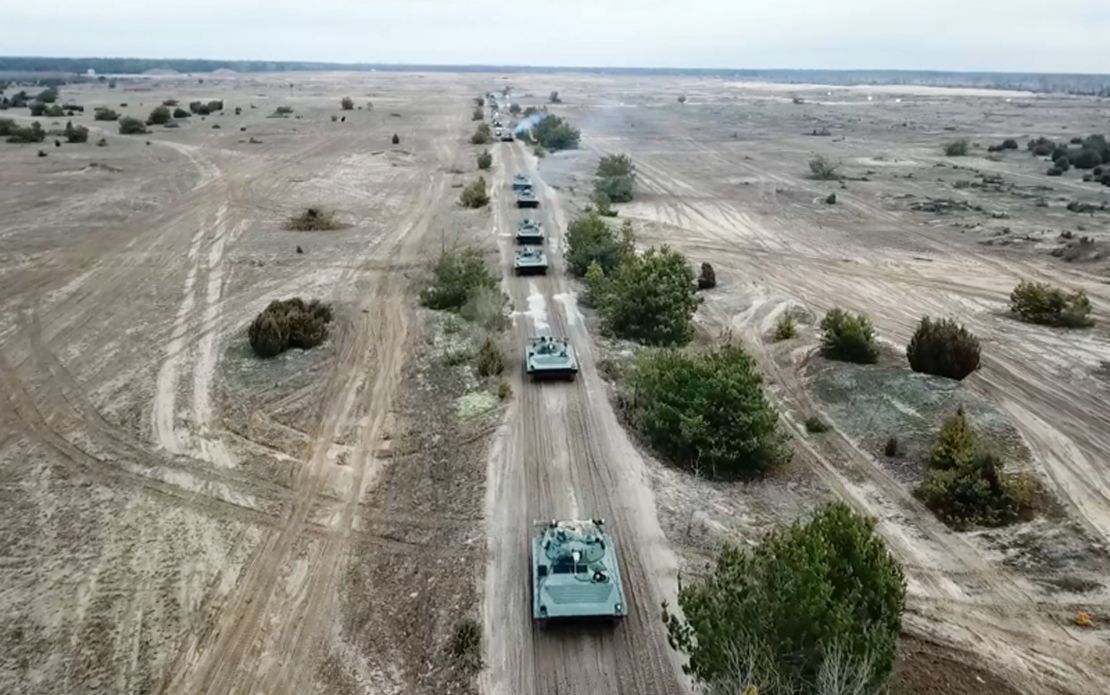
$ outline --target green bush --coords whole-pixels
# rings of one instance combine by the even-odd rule
[[[118,122],[119,133],[124,135],[141,134],[145,134],[149,132],[142,121],[138,119],[130,117],[123,117]]]
[[[955,140],[944,145],[943,149],[946,156],[954,157],[959,156],[967,156],[969,149],[969,142],[965,139]]]
[[[595,175],[595,192],[605,192],[611,202],[618,203],[632,201],[635,175],[634,165],[626,154],[603,156],[599,162]]]
[[[616,217],[618,213],[612,207],[610,197],[603,191],[596,191],[592,198],[597,214],[604,217]]]
[[[1063,154],[1056,158],[1055,157],[1053,164],[1055,169],[1059,170],[1061,173],[1066,172],[1071,168],[1071,162],[1067,154]]]
[[[1001,147],[1004,149],[1017,150],[1019,146],[1018,147],[1018,143],[1015,139],[1009,138],[1002,141]]]
[[[797,332],[796,323],[792,312],[788,310],[783,312],[776,321],[773,336],[775,341],[781,341],[791,339],[797,336]]]
[[[17,126],[13,128],[8,128],[7,143],[29,143],[42,142],[45,138],[46,134],[38,121],[34,121],[30,126]]]
[[[905,599],[905,580],[902,569],[874,530],[874,521],[860,515],[841,502],[822,507],[811,520],[772,531],[756,549],[727,544],[709,574],[679,588],[678,602],[683,618],[670,613],[665,604],[663,616],[672,646],[690,658],[684,669],[701,683],[712,684],[739,677],[738,671],[750,671],[729,693],[825,693],[815,688],[828,659],[844,659],[860,686],[853,693],[883,693],[892,669]]]
[[[1078,151],[1069,153],[1069,158],[1071,165],[1078,169],[1092,169],[1102,163],[1102,156],[1098,151],[1085,147]]]
[[[491,168],[492,164],[492,156],[489,150],[483,150],[477,157],[477,165],[480,170],[487,170]]]
[[[178,119],[188,118],[191,117],[191,113],[179,107],[178,107],[173,110],[172,114],[173,118]]]
[[[964,327],[948,319],[932,321],[928,316],[921,320],[907,347],[906,354],[912,371],[919,372],[961,380],[976,370],[980,364],[980,345],[978,339]]]
[[[822,353],[832,359],[858,363],[873,363],[878,360],[879,350],[874,341],[873,329],[869,320],[861,314],[853,315],[838,308],[829,311],[820,324],[822,331]]]
[[[648,249],[643,255],[628,254],[606,280],[603,300],[599,307],[606,329],[618,337],[633,340],[650,345],[680,345],[689,341],[693,334],[692,317],[699,303],[695,294],[694,275],[686,259],[680,254],[665,246]]]
[[[496,344],[491,338],[487,337],[478,352],[477,357],[477,370],[480,376],[485,377],[493,376],[501,374],[504,369],[504,361],[500,350]]]
[[[35,98],[36,101],[47,103],[54,103],[58,97],[58,91],[54,88],[47,88],[38,94]]]
[[[900,447],[898,437],[890,436],[884,446],[884,454],[888,457],[895,457],[900,454]]]
[[[546,149],[552,151],[577,148],[580,140],[580,131],[572,127],[563,119],[553,114],[547,114],[531,127],[531,137]]]
[[[210,113],[220,111],[224,109],[224,105],[222,100],[212,100],[206,103],[206,107]]]
[[[946,419],[926,460],[927,471],[925,478],[914,493],[945,522],[958,528],[973,524],[1000,526],[1030,516],[1036,508],[1041,492],[1035,480],[1025,475],[1007,475],[1003,473],[1003,463],[997,455],[978,448],[975,435],[961,410],[953,416]]]
[[[208,115],[211,113],[211,109],[204,102],[198,101],[194,101],[189,103],[189,108],[192,113],[199,115]],[[280,113],[281,106],[275,113]]]
[[[484,117],[483,109],[479,108],[475,108],[472,113],[472,121],[482,121]]]
[[[45,117],[47,105],[45,103],[36,101],[31,103],[29,107],[29,115],[33,117]]]
[[[0,118],[0,137],[10,135],[17,127],[14,119],[4,118]]]
[[[449,648],[450,653],[467,671],[477,671],[482,667],[481,646],[481,625],[472,618],[462,618],[456,625],[450,641]]]
[[[146,122],[147,125],[163,125],[170,122],[172,118],[172,114],[168,108],[164,106],[159,106],[152,110]]]
[[[673,349],[644,350],[638,353],[627,377],[627,389],[622,401],[631,423],[649,444],[674,464],[715,478],[730,479],[757,476],[784,462],[789,456],[784,437],[778,426],[778,416],[764,395],[761,375],[752,357],[739,345],[727,344],[707,353],[694,353]]]
[[[703,290],[715,288],[717,283],[714,269],[712,265],[704,261],[700,267],[700,271],[697,280],[697,289]]]
[[[518,116],[521,112],[521,106],[517,103],[512,103],[509,107],[509,112],[514,116]]]
[[[99,121],[115,121],[119,119],[119,114],[112,109],[104,108],[97,108],[94,112],[94,120]]]
[[[310,207],[293,216],[287,222],[284,228],[294,231],[327,231],[339,229],[343,226],[337,220],[333,212],[315,207]]]
[[[64,110],[61,105],[55,104],[51,104],[46,108],[45,112],[45,116],[53,118],[60,118],[66,115]]]
[[[824,155],[818,154],[809,160],[809,169],[813,178],[819,180],[839,180],[840,177],[837,171],[840,165],[834,163]]]
[[[1038,324],[1071,328],[1090,327],[1093,323],[1090,314],[1091,306],[1087,295],[1081,290],[1068,294],[1063,290],[1044,283],[1021,281],[1010,294],[1010,311],[1022,320]]]
[[[170,98],[171,99],[166,99],[162,101],[162,105],[168,107],[174,107],[178,106],[179,102],[178,100]]]
[[[73,126],[72,122],[67,122],[64,131],[64,135],[68,143],[83,143],[88,141],[89,129],[83,126]]]
[[[460,202],[464,207],[471,208],[479,208],[488,204],[490,199],[487,192],[486,183],[483,177],[479,177],[478,179],[464,188],[460,195]]]
[[[493,139],[489,124],[483,122],[477,126],[475,132],[470,139],[471,144],[478,145],[487,144],[493,141]]]
[[[804,422],[807,433],[823,433],[829,431],[830,426],[817,416],[808,416]]]
[[[316,300],[306,303],[299,296],[286,300],[274,300],[253,320],[248,329],[248,336],[252,348],[258,356],[265,358],[273,357],[290,348],[309,349],[323,342],[328,337],[327,325],[332,319],[332,311],[329,306]]]
[[[444,252],[440,257],[433,271],[433,284],[421,292],[420,298],[421,304],[431,309],[459,311],[480,288],[497,289],[498,279],[489,271],[481,254],[476,248],[466,247],[461,249]]]
[[[341,100],[341,110],[354,110],[354,104],[353,100],[349,97],[344,96]]]
[[[584,277],[591,263],[597,263],[605,275],[614,271],[623,259],[634,252],[634,244],[630,227],[625,227],[619,237],[599,214],[589,213],[574,220],[568,225],[565,258],[569,272],[576,277]]]
[[[555,104],[562,103],[561,99],[557,90],[551,92],[548,99],[549,103]]]
[[[684,95],[679,95],[677,98],[678,103],[682,104],[686,103],[687,99],[688,98]]]

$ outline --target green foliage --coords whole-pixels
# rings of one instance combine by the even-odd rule
[[[518,116],[521,112],[521,106],[517,103],[512,103],[509,108],[509,112],[514,116]]]
[[[818,154],[809,160],[809,169],[813,178],[819,180],[839,180],[840,176],[837,172],[840,164],[834,163],[824,155]]]
[[[912,371],[926,373],[961,380],[976,370],[980,364],[980,345],[978,339],[964,327],[949,319],[932,321],[928,316],[921,320],[905,351]]]
[[[480,170],[488,170],[492,165],[492,155],[488,149],[480,153],[477,157],[477,165]]]
[[[874,341],[873,329],[869,320],[862,314],[853,315],[838,308],[829,311],[820,324],[822,331],[822,353],[832,359],[858,363],[873,363],[878,360],[879,350]]]
[[[147,125],[163,125],[170,122],[172,118],[172,114],[166,106],[159,106],[152,110],[146,122]]]
[[[433,271],[433,284],[421,292],[420,298],[421,304],[431,309],[459,311],[480,288],[496,289],[498,280],[488,269],[478,248],[466,247],[461,249],[446,251],[441,255]]]
[[[593,213],[574,219],[568,226],[566,241],[567,248],[565,256],[567,267],[571,274],[577,277],[583,277],[592,263],[597,263],[605,275],[614,271],[625,257],[632,255],[634,251],[634,244],[630,227],[625,227],[619,237],[600,215]]]
[[[553,114],[547,114],[531,127],[532,138],[546,149],[552,151],[567,149],[574,149],[578,147],[580,138],[580,131],[572,127],[563,119]]]
[[[1010,310],[1022,320],[1039,324],[1071,328],[1090,327],[1094,322],[1089,316],[1091,308],[1090,302],[1086,294],[1081,290],[1068,294],[1063,290],[1045,283],[1021,281],[1010,294]]]
[[[191,117],[191,113],[183,109],[178,107],[173,110],[172,114],[173,118],[178,119],[188,118]]]
[[[890,436],[884,446],[884,454],[888,457],[895,457],[900,454],[900,447],[898,437]]]
[[[483,109],[479,108],[475,108],[472,113],[472,121],[482,121],[484,117]]]
[[[612,203],[620,203],[632,200],[633,194],[635,175],[634,167],[630,158],[626,155],[608,155],[601,158],[597,168],[594,188],[596,193],[604,193]]]
[[[6,118],[0,118],[0,137],[10,135],[17,127],[14,119]]]
[[[504,361],[500,350],[497,345],[491,338],[487,337],[478,352],[477,357],[477,370],[480,376],[485,377],[493,376],[501,374],[504,369]]]
[[[461,663],[466,670],[476,671],[482,667],[481,644],[481,625],[472,618],[462,618],[456,625],[449,644],[449,651],[452,656]]]
[[[1003,473],[1003,463],[997,455],[978,448],[975,436],[961,410],[955,415],[945,420],[937,439],[926,461],[927,471],[925,478],[915,491],[916,495],[945,522],[958,528],[973,524],[1000,526],[1030,516],[1036,508],[1042,490],[1033,478],[1023,475],[1007,475]]]
[[[595,206],[597,214],[604,217],[616,217],[618,213],[612,208],[610,197],[603,191],[596,191],[592,197],[592,200]]]
[[[764,395],[761,375],[754,360],[740,345],[726,344],[708,353],[694,353],[673,349],[644,350],[637,353],[634,364],[628,374],[628,389],[624,402],[630,421],[650,445],[675,464],[717,478],[727,479],[757,476],[783,462],[789,457],[784,438],[778,427],[778,416]]]
[[[770,672],[786,683],[773,693],[814,693],[826,661],[836,655],[855,665],[864,687],[852,692],[881,693],[892,669],[905,599],[905,579],[901,568],[874,529],[874,522],[856,513],[841,502],[821,508],[813,519],[770,532],[759,547],[751,549],[729,545],[724,548],[710,574],[680,588],[678,600],[684,619],[663,609],[671,645],[689,657],[685,670],[700,682],[711,683],[734,674],[737,658],[751,653],[753,645],[761,645],[762,658],[753,688],[745,692],[768,692]]]
[[[33,117],[41,117],[45,115],[47,106],[42,102],[37,101],[31,103],[29,107],[29,115]]]
[[[684,95],[679,95],[677,98],[678,103],[682,104],[686,103],[687,99],[688,98]]]
[[[714,269],[712,265],[704,261],[700,267],[700,271],[697,280],[697,289],[703,290],[715,288],[717,283]]]
[[[145,134],[149,132],[142,121],[138,119],[130,117],[123,117],[118,122],[119,133],[124,135],[141,134]]]
[[[689,341],[693,334],[692,317],[699,303],[695,294],[694,275],[685,257],[665,246],[658,249],[653,247],[642,255],[627,254],[607,280],[604,300],[599,306],[606,328],[616,336],[650,345],[680,345]]]
[[[1017,140],[1010,138],[1004,139],[1001,145],[1002,149],[1017,150],[1019,146]]]
[[[189,103],[189,108],[192,113],[199,115],[210,115],[211,110],[206,103],[199,101],[194,101]],[[279,107],[275,113],[281,113],[281,107]]]
[[[493,141],[492,133],[489,124],[483,122],[479,124],[470,139],[471,144],[478,145],[487,144]]]
[[[290,348],[310,349],[327,339],[327,325],[333,319],[331,307],[316,300],[307,303],[298,296],[290,299],[273,301],[253,320],[248,329],[248,335],[251,346],[257,355],[264,358],[270,358]]]
[[[342,227],[336,218],[333,212],[315,207],[310,207],[290,218],[286,224],[286,229],[297,231],[328,231],[338,229]]]
[[[804,422],[807,433],[823,433],[829,431],[830,427],[829,425],[817,416],[808,416]]]
[[[509,324],[509,319],[506,313],[508,298],[496,288],[483,286],[475,289],[471,292],[459,312],[462,317],[479,325],[488,331],[493,332],[505,329]]]
[[[485,104],[485,100],[483,96],[479,96],[474,98],[474,102],[477,108],[482,108]]]
[[[9,143],[29,143],[42,142],[45,138],[46,134],[38,121],[34,121],[30,126],[16,126],[7,128],[8,135],[6,141]]]
[[[83,143],[88,141],[89,129],[83,126],[73,126],[72,122],[67,122],[64,131],[64,135],[68,143]]]
[[[65,116],[65,111],[60,104],[51,104],[46,108],[45,112],[45,116],[53,118],[59,118]]]
[[[206,106],[210,113],[211,113],[223,110],[224,105],[222,100],[212,100],[207,102]]]
[[[346,96],[341,99],[341,110],[354,110],[354,104],[353,100],[349,97]]]
[[[961,156],[966,156],[969,149],[969,142],[965,139],[961,139],[944,144],[943,150],[945,155],[950,157]]]
[[[797,334],[796,323],[792,313],[789,311],[785,311],[780,315],[775,324],[773,336],[775,341],[781,341],[794,338]]]
[[[600,264],[595,260],[590,262],[583,279],[587,289],[587,300],[591,306],[599,307],[604,305],[607,280],[605,273]]]
[[[113,110],[108,108],[97,108],[94,112],[94,120],[99,121],[115,121],[119,119],[119,114]]]
[[[506,381],[503,380],[498,383],[497,394],[499,400],[504,401],[510,397],[512,393],[511,385]]]
[[[1071,165],[1078,169],[1092,169],[1102,163],[1102,157],[1100,153],[1092,148],[1085,147],[1077,151],[1069,154],[1069,158]]]
[[[464,188],[460,195],[460,202],[464,207],[473,208],[479,208],[488,204],[490,199],[487,192],[486,183],[483,177],[479,177],[478,179]]]
[[[58,97],[58,91],[54,88],[48,88],[39,93],[35,98],[36,101],[47,103],[54,103]]]
[[[293,113],[294,110],[293,107],[287,105],[283,105],[275,108],[274,113],[278,115],[283,117]]]

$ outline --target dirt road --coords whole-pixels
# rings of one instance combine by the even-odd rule
[[[486,576],[485,628],[488,668],[482,677],[483,692],[494,694],[678,693],[686,687],[666,639],[660,618],[661,600],[674,600],[677,565],[655,517],[653,496],[642,459],[616,420],[597,370],[593,347],[562,262],[562,240],[567,220],[556,191],[545,184],[534,160],[519,143],[501,143],[496,148],[493,204],[505,288],[517,310],[513,337],[516,344],[510,364],[517,397],[489,463],[487,486],[488,533],[491,557]],[[530,572],[527,547],[540,519],[605,517],[616,538],[630,607],[628,618],[616,627],[539,628],[531,619],[528,579]],[[575,383],[534,383],[521,378],[522,347],[526,338],[537,335],[566,336],[573,342],[581,368]],[[540,219],[546,231],[550,268],[546,276],[519,279],[512,274],[516,222],[526,216]],[[525,172],[532,176],[541,207],[534,211],[517,211],[509,184],[515,172]]]

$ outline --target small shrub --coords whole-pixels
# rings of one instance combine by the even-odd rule
[[[147,125],[163,125],[171,121],[172,117],[172,114],[168,108],[164,106],[159,106],[152,110],[146,122]]]
[[[704,261],[700,267],[700,271],[697,280],[697,286],[699,290],[713,289],[717,283],[714,269],[712,265]]]
[[[1017,140],[1010,138],[1008,138],[1002,141],[1001,147],[1004,149],[1013,150],[1017,150],[1019,146]]]
[[[485,179],[480,176],[477,180],[465,187],[460,195],[460,202],[464,207],[471,208],[481,208],[488,204],[490,199],[487,191]]]
[[[491,168],[493,159],[489,150],[483,150],[477,157],[477,165],[480,170],[487,170]]]
[[[512,391],[511,385],[507,381],[501,380],[498,385],[497,395],[500,401],[504,401],[511,397]]]
[[[224,106],[222,100],[212,100],[207,102],[206,106],[210,113],[218,112],[223,110]]]
[[[484,118],[484,111],[480,108],[475,108],[472,113],[472,121],[482,121]]]
[[[46,134],[38,121],[34,121],[30,126],[18,126],[8,129],[7,143],[29,143],[42,142],[45,138]]]
[[[807,432],[812,434],[828,432],[831,427],[817,416],[808,416],[804,423]]]
[[[479,325],[489,332],[496,332],[507,328],[510,322],[507,313],[508,298],[496,288],[483,286],[471,291],[459,312],[462,317]]]
[[[64,132],[67,142],[72,143],[83,143],[88,141],[89,129],[83,126],[73,126],[72,122],[67,122]]]
[[[892,435],[888,439],[884,447],[884,454],[888,457],[897,457],[900,452],[900,448],[898,439]]]
[[[172,114],[173,118],[178,119],[188,118],[192,115],[189,112],[179,107],[173,110]]]
[[[421,304],[431,309],[459,311],[480,288],[497,289],[498,279],[489,271],[481,254],[476,248],[467,247],[457,250],[443,252],[433,271],[433,284],[421,292],[420,297]]]
[[[114,110],[106,108],[97,108],[94,113],[94,120],[99,121],[117,121],[119,118],[119,114]]]
[[[822,331],[822,353],[832,359],[858,363],[873,363],[878,360],[879,350],[874,341],[873,329],[869,320],[861,314],[853,315],[838,308],[829,311],[820,324]]]
[[[106,147],[108,143],[106,139],[105,138],[101,138],[97,141],[96,146],[99,147]]]
[[[194,101],[189,103],[189,108],[192,113],[203,116],[211,114],[211,110],[205,102],[198,101]]]
[[[1069,154],[1069,158],[1071,165],[1078,169],[1092,169],[1102,163],[1102,158],[1099,152],[1093,149],[1084,147],[1080,151]]]
[[[13,119],[5,118],[0,118],[0,137],[10,135],[17,128],[16,123]]]
[[[622,397],[631,423],[650,445],[680,467],[699,471],[712,477],[725,479],[756,476],[784,462],[788,457],[785,439],[778,426],[778,416],[764,394],[762,377],[753,358],[739,345],[727,344],[705,353],[693,353],[672,349],[644,350],[637,353],[627,381],[627,393]]]
[[[344,96],[341,100],[341,110],[354,110],[354,104],[353,100],[349,97]]]
[[[824,155],[818,154],[809,160],[809,168],[813,178],[819,180],[839,180],[840,176],[836,173],[840,165],[834,163]]]
[[[511,115],[516,116],[520,114],[522,109],[518,103],[511,103],[509,107],[509,111]]]
[[[123,135],[141,134],[145,134],[149,132],[143,122],[138,119],[130,117],[122,117],[118,123],[119,133]]]
[[[549,103],[554,104],[562,103],[560,96],[558,91],[552,91],[549,95],[548,99]]]
[[[605,276],[614,271],[623,259],[634,252],[634,243],[630,227],[625,227],[620,236],[597,214],[587,214],[572,221],[568,226],[566,237],[567,250],[565,256],[568,272],[577,277],[583,277],[592,263],[597,263]]]
[[[604,299],[598,306],[606,329],[618,337],[637,341],[649,345],[679,345],[688,342],[693,334],[692,317],[699,303],[695,293],[695,277],[685,257],[667,247],[649,249],[642,255],[630,254],[624,257],[611,275],[606,277]]]
[[[776,341],[781,341],[791,339],[797,336],[796,322],[791,311],[784,311],[779,317],[776,322],[773,335]]]
[[[395,133],[394,132],[391,139],[391,143],[394,145],[399,145],[401,141],[399,135]]]
[[[980,345],[978,339],[964,327],[948,319],[934,321],[927,317],[921,320],[905,351],[912,371],[961,380],[976,370],[980,364]]]
[[[37,156],[41,158],[48,157],[47,152],[41,149],[37,151]]]
[[[487,337],[478,352],[476,365],[479,375],[483,377],[488,377],[498,375],[502,373],[504,369],[504,361],[500,350],[496,344],[491,338]]]
[[[1060,173],[1067,172],[1071,166],[1070,158],[1066,155],[1061,155],[1053,161],[1054,168],[1062,172]]]
[[[162,105],[168,107],[174,107],[178,106],[179,102],[178,100],[170,98],[162,101]]]
[[[297,231],[326,231],[338,229],[342,226],[336,219],[334,213],[317,207],[309,207],[302,212],[290,218],[286,224],[286,229]]]
[[[44,116],[47,108],[46,104],[42,102],[32,102],[29,107],[29,115],[33,117],[40,117]]]
[[[825,198],[825,203],[829,205],[833,205],[837,203],[837,197],[836,193],[831,193]]]
[[[686,103],[687,99],[688,98],[684,95],[679,95],[677,98],[678,103],[682,104]]]
[[[1053,166],[1046,171],[1046,175],[1051,177],[1055,177],[1062,176],[1063,170],[1057,167]]]
[[[470,139],[471,144],[478,145],[488,144],[493,141],[492,133],[490,127],[487,123],[480,123],[476,128],[475,132]]]
[[[595,175],[595,192],[604,192],[614,204],[632,201],[635,176],[634,166],[630,158],[625,154],[603,156],[600,160]]]
[[[966,156],[969,149],[969,142],[965,139],[955,140],[944,145],[943,149],[945,155],[951,157]]]
[[[60,105],[56,104],[51,104],[46,108],[45,112],[45,116],[52,118],[60,118],[66,115],[64,109]]]
[[[481,625],[472,618],[463,618],[457,622],[449,644],[449,650],[452,656],[461,662],[467,670],[479,670],[482,664],[481,649]]]
[[[274,113],[275,113],[281,116],[286,116],[293,113],[294,111],[293,107],[287,105],[277,106]]]
[[[1090,314],[1091,306],[1087,295],[1081,290],[1068,294],[1063,290],[1044,283],[1021,281],[1010,294],[1010,311],[1022,320],[1038,324],[1071,328],[1090,327],[1093,323]]]
[[[273,301],[253,320],[248,329],[248,337],[252,348],[258,356],[265,358],[273,357],[290,348],[310,349],[327,339],[327,325],[333,319],[331,307],[316,300],[307,303],[297,296],[291,299]]]
[[[603,217],[616,217],[619,213],[612,208],[611,201],[608,195],[603,191],[598,191],[593,194],[592,198],[597,214]]]

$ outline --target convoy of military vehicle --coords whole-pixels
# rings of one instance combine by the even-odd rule
[[[531,561],[532,618],[541,626],[553,621],[598,620],[616,621],[627,615],[615,544],[602,519],[583,520],[551,520],[532,540],[530,551]],[[578,370],[576,355],[567,338],[539,336],[528,339],[524,359],[524,372],[534,381],[545,379],[575,380]],[[546,240],[542,223],[527,216],[518,222],[514,241],[521,247],[515,251],[514,270],[515,275],[546,274],[549,265],[544,246]],[[516,173],[511,184],[517,208],[538,208],[540,203],[529,177],[522,173]],[[512,142],[514,126],[502,121],[496,94],[489,93],[487,97],[495,137],[501,141]]]

